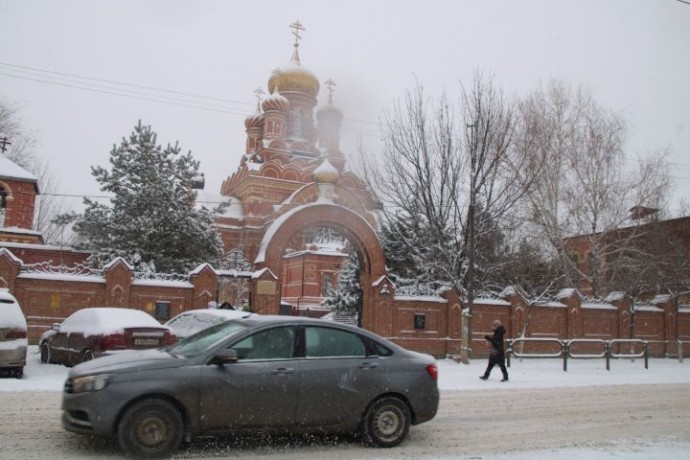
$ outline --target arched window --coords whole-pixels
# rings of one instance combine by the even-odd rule
[[[291,119],[289,124],[289,128],[290,136],[296,138],[303,138],[303,110],[298,108],[297,110],[291,111]]]
[[[7,199],[6,201],[7,194],[6,190],[2,187],[0,187],[0,227],[5,227],[6,209]]]

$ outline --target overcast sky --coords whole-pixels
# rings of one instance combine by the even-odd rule
[[[626,152],[632,165],[638,156],[667,147],[672,148],[672,173],[680,190],[673,199],[690,198],[690,5],[677,0],[416,0],[214,1],[168,0],[68,1],[0,0],[0,98],[17,104],[25,127],[36,130],[39,154],[49,159],[63,194],[100,195],[99,186],[89,172],[92,165],[107,166],[111,147],[130,133],[139,119],[153,128],[162,143],[179,141],[184,151],[191,150],[206,176],[206,192],[218,193],[222,181],[236,170],[245,145],[244,117],[255,110],[254,89],[265,86],[272,70],[289,62],[294,38],[288,26],[297,19],[306,27],[300,49],[302,63],[322,81],[332,78],[337,83],[334,101],[346,114],[346,128],[341,136],[347,154],[352,154],[359,133],[371,152],[379,147],[377,122],[383,111],[418,81],[436,96],[443,90],[456,95],[460,81],[470,83],[475,71],[490,72],[507,93],[521,95],[554,77],[587,87],[603,106],[623,114],[630,125]],[[319,102],[326,102],[323,84]]]

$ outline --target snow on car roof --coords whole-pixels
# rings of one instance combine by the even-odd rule
[[[107,334],[123,332],[125,328],[167,328],[166,326],[162,326],[159,322],[147,313],[143,311],[134,309],[111,307],[90,307],[78,311],[69,316],[60,326],[60,332],[83,332],[86,336],[91,335]]]
[[[11,295],[7,289],[0,289],[0,327],[7,328],[27,329],[27,325],[26,320],[20,307],[15,298]]]

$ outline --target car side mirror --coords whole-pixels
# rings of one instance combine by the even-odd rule
[[[210,361],[209,364],[220,366],[237,362],[238,360],[237,352],[232,349],[224,349],[216,353]]]
[[[54,331],[58,332],[60,327],[60,323],[53,323],[51,329]]]

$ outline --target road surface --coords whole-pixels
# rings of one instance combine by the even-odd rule
[[[411,428],[410,436],[401,446],[391,449],[374,449],[363,446],[356,439],[339,437],[267,437],[208,439],[197,439],[182,448],[174,458],[245,458],[302,459],[306,458],[355,459],[445,458],[462,457],[477,459],[487,459],[498,453],[504,453],[548,449],[605,446],[615,441],[655,442],[660,440],[690,442],[690,385],[663,384],[659,385],[633,385],[526,390],[512,389],[442,392],[439,414],[431,422]],[[60,394],[53,392],[0,392],[1,413],[0,434],[0,458],[47,459],[56,460],[82,458],[122,458],[115,442],[67,433],[60,426]]]

